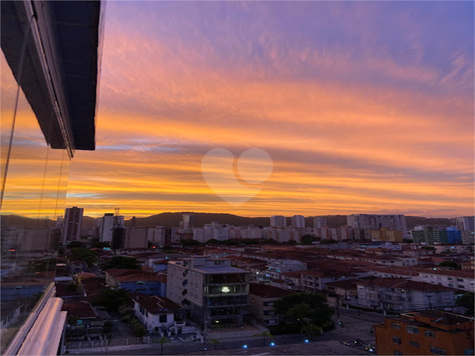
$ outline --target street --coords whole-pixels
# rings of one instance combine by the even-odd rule
[[[374,344],[375,339],[374,334],[370,333],[371,328],[375,324],[383,322],[384,318],[382,314],[343,308],[340,308],[340,319],[345,327],[337,326],[334,329],[316,337],[312,344],[316,346],[320,342],[325,345],[327,341],[349,342],[360,339],[366,344]],[[263,339],[257,338],[232,340],[227,341],[221,340],[219,344],[215,345],[208,343],[201,344],[197,341],[174,341],[163,345],[164,355],[180,355],[205,351],[212,353],[215,349],[222,350],[226,350],[237,349],[263,347]],[[308,338],[306,334],[295,334],[291,335],[275,335],[273,340],[266,339],[266,346],[273,342],[276,348],[281,345],[298,344],[305,345]],[[159,355],[161,347],[159,343],[151,347],[135,350],[129,350],[115,351],[109,354],[120,355]],[[364,347],[360,346],[350,346],[342,345],[338,349],[338,354],[345,354],[350,355],[363,352]],[[337,322],[337,315],[332,318]],[[108,354],[103,352],[98,354]],[[314,351],[318,352],[318,348]]]

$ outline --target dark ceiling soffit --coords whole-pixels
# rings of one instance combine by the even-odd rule
[[[43,44],[47,43],[45,51],[52,69],[56,84],[54,90],[59,106],[63,109],[64,117],[57,117],[47,84],[48,78],[42,69],[40,55],[31,32],[28,37],[22,77],[20,85],[37,118],[46,140],[53,148],[66,148],[59,120],[63,120],[68,136],[72,137],[73,145],[72,149],[87,150],[95,150],[95,119],[97,88],[99,28],[101,5],[100,1],[36,1],[29,3],[21,1],[1,1],[2,22],[1,27],[1,45],[7,61],[18,83],[21,47],[27,33],[28,18],[25,6],[32,4],[35,9],[38,27]]]

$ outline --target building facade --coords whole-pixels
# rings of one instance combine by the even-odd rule
[[[66,208],[65,213],[63,230],[63,234],[62,243],[66,244],[71,241],[77,241],[80,239],[83,214],[84,210],[83,208],[71,207],[73,208]]]
[[[390,317],[386,318],[384,324],[375,325],[376,347],[379,355],[474,355],[474,328],[473,319],[461,315],[435,310],[415,312],[403,314],[399,317]]]
[[[249,272],[231,266],[231,260],[212,259],[208,256],[193,256],[193,258],[169,262],[168,273],[167,298],[182,306],[189,311],[192,319],[199,324],[206,327],[212,327],[218,324],[222,325],[241,326],[243,322],[243,308],[248,305],[249,283]]]

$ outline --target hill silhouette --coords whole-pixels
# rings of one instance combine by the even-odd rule
[[[252,225],[266,227],[270,225],[270,217],[246,217],[222,213],[193,213],[196,217],[196,226],[201,227],[206,224],[216,221],[222,224],[227,224],[237,226],[243,226]],[[153,228],[157,226],[178,227],[185,212],[166,212],[146,217],[139,217],[135,218],[135,225]],[[1,215],[1,221],[2,227],[14,226],[20,229],[42,228],[55,226],[55,221],[50,219],[45,219],[31,218],[18,215]],[[406,216],[408,229],[412,229],[417,225],[451,225],[454,223],[453,219],[447,218],[429,218],[417,216]],[[346,215],[326,215],[317,217],[326,218],[328,227],[338,227],[346,225]],[[83,226],[93,227],[95,220],[93,217],[83,216]],[[314,216],[305,218],[306,226],[313,227],[313,222]],[[132,226],[132,219],[125,220],[125,226]],[[291,226],[291,218],[287,217],[287,226]]]

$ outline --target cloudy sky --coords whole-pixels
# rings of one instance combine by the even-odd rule
[[[473,215],[474,187],[474,3],[441,1],[395,2],[221,2],[107,1],[97,123],[97,151],[77,152],[70,168],[67,205],[85,207],[85,215],[96,216],[120,207],[123,215],[143,216],[169,211],[225,212],[248,216],[371,213],[397,213],[431,216]],[[269,154],[273,162],[273,172],[265,182],[251,186],[240,178],[219,194],[236,197],[257,194],[241,206],[231,205],[214,193],[204,180],[201,169],[203,156],[214,148],[224,148],[237,157],[249,148],[260,148]],[[209,173],[217,177],[229,175],[230,164],[222,164]]]

